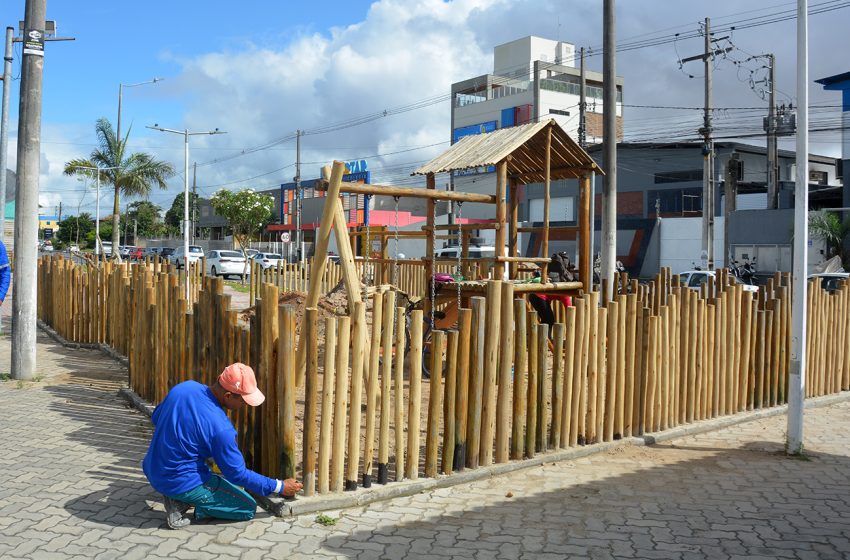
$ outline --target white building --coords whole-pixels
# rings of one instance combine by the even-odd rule
[[[570,43],[530,36],[494,47],[494,72],[452,84],[451,142],[455,143],[461,137],[527,123],[554,118],[569,135],[579,141],[581,77],[579,51]],[[585,138],[588,145],[602,141],[603,79],[602,73],[585,70],[586,89]],[[495,192],[495,179],[493,170],[480,169],[453,176],[454,189],[461,191],[489,193]],[[463,206],[462,213],[463,218],[485,219],[494,217],[492,207],[471,204]],[[622,104],[623,80],[619,76],[616,81],[617,93],[617,140],[622,140]],[[535,222],[540,219],[521,210],[520,214]],[[557,189],[562,186],[554,184],[552,196],[557,197]],[[543,212],[535,206],[529,210]],[[525,189],[521,195],[525,202]]]

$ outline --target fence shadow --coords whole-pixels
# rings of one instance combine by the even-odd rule
[[[793,556],[794,550],[815,557],[843,557],[850,546],[845,517],[850,506],[850,487],[845,480],[850,468],[849,457],[814,453],[805,460],[786,458],[779,443],[759,440],[736,450],[668,445],[627,449],[622,453],[654,454],[656,466],[555,490],[558,483],[547,479],[551,466],[528,471],[522,488],[539,481],[541,491],[525,496],[504,477],[504,486],[481,491],[482,483],[475,483],[466,507],[450,507],[446,493],[434,492],[429,498],[438,516],[413,520],[404,500],[386,510],[403,514],[404,523],[380,523],[375,530],[331,535],[322,544],[327,551],[359,558],[449,557],[525,558],[630,557],[687,558],[710,557],[768,557]],[[609,454],[597,461],[616,472],[633,469]],[[337,529],[344,532],[344,520]]]

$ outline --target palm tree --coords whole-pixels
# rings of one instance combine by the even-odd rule
[[[838,213],[829,211],[824,209],[810,214],[809,223],[809,233],[812,238],[822,240],[826,243],[828,259],[836,256],[840,256],[842,260],[843,264],[849,264],[847,251],[844,250],[844,243],[850,233],[850,219],[842,221]]]
[[[154,184],[161,189],[167,188],[166,179],[176,174],[173,166],[169,163],[156,160],[152,155],[142,152],[132,153],[126,156],[125,152],[130,130],[123,139],[119,139],[108,119],[102,118],[96,122],[96,133],[98,141],[98,147],[92,151],[88,159],[74,159],[66,163],[64,171],[65,175],[82,175],[94,178],[98,172],[88,168],[98,167],[104,170],[100,172],[101,182],[114,186],[113,224],[112,237],[113,255],[118,256],[120,225],[120,194],[127,196],[148,196]]]

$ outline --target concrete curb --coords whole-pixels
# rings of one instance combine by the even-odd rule
[[[56,342],[67,348],[78,349],[90,349],[99,350],[107,356],[118,362],[125,367],[129,367],[129,362],[128,358],[120,354],[107,345],[95,343],[80,343],[68,341],[52,328],[41,320],[37,320],[37,326]]]
[[[299,498],[292,500],[274,497],[254,496],[262,507],[278,517],[289,517],[332,510],[363,506],[374,502],[412,495],[436,489],[483,480],[549,463],[573,460],[593,455],[597,455],[622,446],[645,446],[680,438],[715,431],[748,422],[785,414],[787,410],[787,404],[771,408],[741,413],[731,416],[707,420],[665,431],[580,447],[541,453],[530,459],[497,464],[456,472],[451,475],[441,475],[436,478],[398,481],[385,486],[362,487],[350,492]],[[850,401],[850,391],[809,399],[805,402],[805,408],[815,408]],[[118,393],[132,405],[150,418],[154,407],[142,399],[132,389],[121,389]]]

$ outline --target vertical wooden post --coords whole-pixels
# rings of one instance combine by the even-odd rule
[[[422,350],[422,342],[423,312],[419,310],[414,310],[411,315],[410,342],[409,389],[408,422],[408,429],[406,477],[413,480],[418,479],[419,457],[421,396]]]
[[[472,297],[471,300],[473,317],[472,322],[472,341],[471,348],[472,352],[469,385],[469,411],[467,423],[467,435],[466,439],[467,449],[466,465],[470,468],[478,468],[480,453],[483,384],[484,376],[485,320],[486,300],[482,297]]]
[[[357,477],[360,459],[360,445],[362,412],[361,410],[363,383],[363,376],[365,364],[365,348],[367,340],[366,334],[365,303],[361,301],[356,303],[354,307],[354,324],[352,368],[351,374],[350,407],[349,431],[348,436],[348,462],[346,471],[345,490],[355,490],[357,486]]]
[[[562,440],[563,413],[562,415],[564,396],[564,342],[565,328],[563,323],[556,323],[553,327],[553,342],[554,346],[553,350],[552,367],[552,399],[551,414],[552,418],[550,435],[549,440],[549,448],[558,448]]]
[[[303,448],[303,480],[305,496],[310,496],[314,494],[315,490],[316,462],[316,430],[318,379],[318,314],[317,308],[307,308],[305,313],[303,327],[307,333],[306,339],[307,345],[307,362],[305,382],[305,407],[302,450]]]
[[[498,367],[498,388],[496,408],[495,459],[497,463],[506,462],[509,458],[509,426],[511,414],[510,402],[511,390],[511,379],[513,363],[513,337],[514,333],[513,316],[513,305],[514,289],[513,284],[505,283],[501,288],[499,343],[498,350],[499,354]]]
[[[425,286],[429,286],[433,279],[435,271],[435,218],[435,207],[436,201],[430,198],[426,200],[426,223],[427,229],[425,263]],[[430,173],[426,175],[426,188],[433,191],[436,187],[434,174]],[[426,294],[425,306],[424,311],[425,315],[430,317],[432,306],[436,303],[430,300],[430,294]]]
[[[346,417],[348,405],[349,357],[350,353],[351,321],[349,316],[339,317],[337,342],[335,392],[333,427],[333,437],[331,483],[331,491],[338,492],[344,489],[344,461]]]
[[[607,348],[608,344],[606,335],[607,331],[608,317],[608,310],[603,307],[598,309],[597,317],[598,323],[598,331],[597,343],[599,346],[597,354],[597,374],[596,378],[597,384],[596,392],[595,415],[596,422],[595,431],[595,442],[599,442],[603,441],[604,431],[605,390],[607,375]]]
[[[446,375],[444,387],[443,434],[443,443],[441,469],[446,474],[452,474],[454,466],[454,457],[456,440],[455,425],[456,427],[457,387],[458,348],[459,334],[458,330],[450,330],[447,337],[447,360]]]
[[[499,280],[490,280],[487,285],[486,327],[484,345],[484,367],[480,448],[479,453],[480,463],[483,467],[492,464],[496,413],[495,415],[497,371],[499,352],[502,288],[503,282]]]
[[[608,327],[606,335],[607,345],[607,355],[606,359],[607,369],[604,384],[605,391],[604,410],[604,441],[613,441],[616,410],[616,402],[618,350],[619,325],[619,304],[615,301],[610,301],[607,306],[608,322]]]
[[[576,406],[575,401],[577,389],[575,366],[576,339],[580,336],[577,331],[578,327],[576,316],[576,307],[571,306],[566,309],[566,323],[565,327],[566,339],[565,353],[561,357],[564,363],[564,379],[563,383],[564,393],[561,405],[561,433],[559,444],[560,448],[565,448],[569,445],[573,445],[571,437],[574,431],[572,422],[573,410]]]
[[[395,301],[395,291],[387,290],[383,296],[382,335],[381,344],[383,361],[381,365],[380,394],[380,423],[378,469],[378,484],[386,484],[388,480],[389,440],[391,405],[392,354]]]
[[[381,331],[383,320],[383,296],[377,292],[373,297],[372,320],[372,333],[369,354],[367,388],[366,419],[366,427],[364,453],[363,487],[367,488],[371,487],[371,477],[373,469],[375,435],[377,396],[379,381],[379,362],[381,346]]]
[[[497,163],[496,170],[496,222],[500,225],[495,234],[495,255],[497,259],[494,266],[494,272],[493,279],[501,281],[504,277],[504,262],[498,259],[505,256],[506,226],[506,209],[505,198],[507,183],[507,160],[505,159]]]
[[[332,435],[334,388],[336,349],[337,320],[333,317],[326,317],[325,322],[324,363],[321,414],[318,467],[318,492],[321,494],[329,492],[329,475]]]
[[[597,403],[597,397],[599,382],[599,361],[598,356],[601,345],[599,339],[600,310],[598,306],[599,292],[592,292],[590,296],[589,315],[590,329],[588,367],[587,418],[586,435],[588,443],[595,443],[599,441],[596,429],[597,425],[596,418],[598,412]],[[601,334],[604,338],[604,330]]]
[[[443,385],[442,381],[444,332],[436,329],[432,332],[431,349],[431,370],[429,388],[429,403],[426,433],[425,462],[425,477],[436,478],[438,465],[439,437],[440,415],[442,407],[442,399]]]
[[[542,247],[542,257],[549,257],[549,230],[550,208],[551,174],[551,154],[552,132],[552,125],[546,127],[545,152],[544,191],[544,217]],[[548,263],[544,262],[541,267],[541,281],[545,283],[548,282]]]
[[[393,375],[394,393],[394,402],[393,406],[394,416],[394,441],[396,465],[396,480],[403,480],[405,472],[404,406],[404,383],[403,376],[404,372],[405,348],[406,316],[404,307],[397,307],[395,318],[396,323],[394,341],[395,350]]]
[[[539,332],[536,317],[536,311],[527,311],[528,364],[526,431],[526,457],[533,457],[537,448],[537,424],[538,414],[537,410],[538,400],[539,366],[538,368],[539,353],[537,349]]]
[[[295,375],[296,362],[295,351],[295,315],[296,311],[293,305],[280,306],[278,315],[279,327],[278,349],[279,357],[278,378],[280,385],[279,395],[281,399],[279,420],[282,439],[280,476],[284,479],[295,477],[296,467],[295,444],[295,412],[296,398]]]
[[[514,355],[513,360],[514,364],[513,381],[513,411],[511,445],[511,451],[510,458],[516,460],[523,458],[525,438],[524,425],[526,413],[526,394],[527,340],[525,299],[515,299],[513,303],[514,323]]]
[[[519,242],[518,237],[517,225],[519,221],[519,193],[518,182],[514,177],[509,180],[508,221],[508,248],[509,256],[515,257],[519,256],[518,247]],[[512,261],[509,265],[509,278],[514,280],[517,276],[518,270],[518,263]],[[464,241],[468,240],[468,236],[470,232],[464,232]],[[501,223],[499,227],[505,227]]]
[[[469,374],[472,327],[472,310],[465,308],[459,311],[459,329],[457,377],[455,420],[455,442],[453,470],[462,471],[466,465],[468,412],[469,412],[469,397],[470,379]]]
[[[537,361],[537,405],[536,434],[535,438],[537,451],[545,451],[547,446],[548,417],[548,404],[549,400],[547,380],[548,362],[549,325],[545,323],[537,325],[537,352],[538,356]]]

